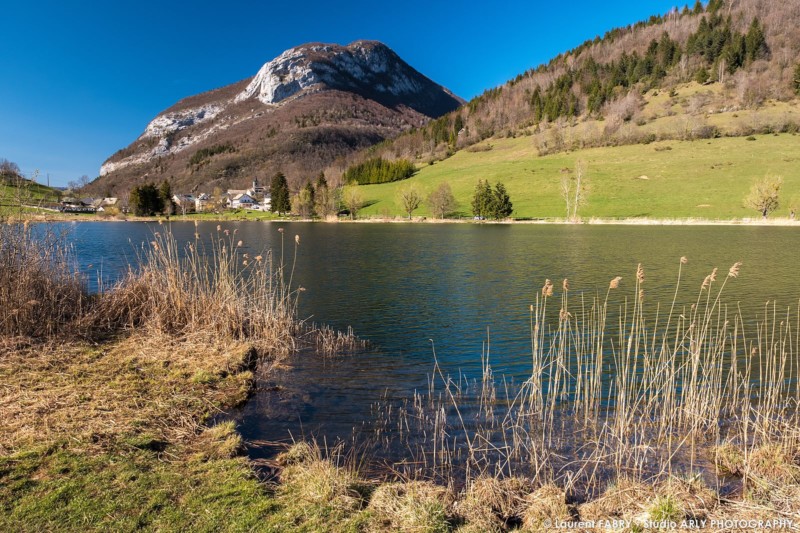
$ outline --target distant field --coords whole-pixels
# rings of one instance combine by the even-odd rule
[[[48,187],[34,182],[28,182],[23,191],[18,191],[17,187],[9,185],[0,181],[0,203],[8,203],[16,200],[20,198],[35,201],[57,201],[58,197],[58,192],[54,189]]]
[[[756,212],[743,207],[743,200],[754,179],[769,174],[783,175],[784,184],[781,194],[781,206],[773,216],[788,216],[790,201],[800,202],[800,137],[794,134],[756,135],[753,140],[743,137],[688,141],[666,141],[617,147],[595,148],[540,157],[531,137],[483,141],[493,147],[489,151],[475,152],[463,150],[448,159],[423,168],[412,178],[400,182],[360,187],[367,205],[359,214],[366,216],[403,214],[398,195],[399,189],[414,184],[425,196],[442,182],[448,181],[459,204],[458,211],[465,216],[471,215],[470,204],[475,185],[479,179],[504,182],[509,192],[514,206],[513,218],[559,218],[565,216],[563,202],[558,194],[561,175],[574,169],[576,160],[583,159],[587,164],[590,187],[589,202],[579,213],[583,218],[594,217],[614,218],[625,217],[731,219],[758,216]],[[413,213],[417,216],[431,216],[428,207],[423,205]]]
[[[11,215],[29,214],[38,212],[39,210],[21,206],[20,204],[31,205],[40,205],[58,201],[58,191],[40,184],[33,182],[28,182],[21,190],[14,186],[5,183],[0,180],[0,216]]]

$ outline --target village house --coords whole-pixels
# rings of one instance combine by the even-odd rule
[[[114,197],[107,197],[100,199],[94,199],[92,204],[95,208],[97,212],[101,212],[112,211],[119,208],[119,202],[118,198]]]
[[[253,206],[257,206],[258,202],[250,195],[245,192],[239,193],[228,199],[228,207],[232,209],[245,208],[253,208]]]
[[[206,193],[200,193],[195,199],[195,212],[202,212],[212,210],[214,206],[210,195]]]
[[[260,184],[257,178],[253,180],[252,187],[246,192],[252,197],[258,199],[262,198],[266,193],[266,188]]]
[[[195,212],[196,200],[194,196],[190,194],[175,194],[172,198],[173,203],[177,206],[177,211],[183,215]]]
[[[62,199],[59,208],[60,211],[67,213],[94,213],[98,210],[93,204],[95,199],[89,198],[80,200],[75,198],[67,197]]]

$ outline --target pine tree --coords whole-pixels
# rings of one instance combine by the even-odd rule
[[[174,214],[173,208],[174,204],[172,200],[172,194],[171,185],[169,181],[165,179],[162,183],[159,189],[158,194],[161,200],[161,204],[162,206],[160,210],[166,215],[170,215]]]
[[[164,207],[164,203],[161,195],[161,191],[152,183],[147,183],[138,187],[134,187],[131,191],[129,199],[130,205],[133,210],[135,215],[140,216],[152,216],[163,211]]]
[[[745,38],[746,58],[748,62],[751,62],[766,56],[769,52],[763,30],[757,17],[755,17],[750,26]]]
[[[696,73],[694,78],[697,83],[702,84],[706,83],[710,77],[710,75],[707,69],[701,67]]]
[[[314,197],[314,210],[317,216],[324,218],[334,215],[336,211],[336,200],[335,196],[328,186],[324,173],[320,172],[317,179]]]
[[[271,204],[271,211],[280,214],[288,212],[291,208],[290,197],[288,183],[285,176],[282,172],[278,172],[272,179],[270,188]]]
[[[490,216],[493,210],[493,196],[491,188],[487,180],[479,180],[476,186],[472,201],[472,208],[473,214],[477,217],[486,218]]]
[[[507,192],[505,187],[502,183],[498,182],[495,186],[492,205],[492,218],[498,219],[504,219],[509,217],[513,211],[513,205]]]

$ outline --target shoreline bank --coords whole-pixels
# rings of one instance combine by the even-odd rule
[[[674,218],[610,218],[594,217],[580,220],[576,222],[562,219],[521,219],[491,220],[456,219],[439,219],[424,217],[407,218],[403,217],[389,218],[364,218],[352,220],[344,218],[312,219],[304,218],[253,218],[229,216],[196,217],[188,216],[154,217],[119,216],[92,218],[88,216],[50,215],[34,215],[26,217],[17,217],[10,220],[36,222],[185,222],[218,222],[311,223],[340,224],[423,224],[528,225],[566,225],[570,226],[591,225],[646,226],[758,226],[787,227],[800,226],[800,221],[786,217],[765,219],[753,218],[730,219]]]

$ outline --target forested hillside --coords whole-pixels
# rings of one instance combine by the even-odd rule
[[[591,147],[643,143],[669,139],[690,139],[797,130],[797,120],[791,112],[774,113],[769,108],[776,103],[794,101],[800,88],[800,3],[762,0],[712,0],[706,4],[698,2],[623,28],[614,29],[516,77],[500,87],[491,88],[459,109],[409,133],[352,156],[340,168],[374,157],[417,160],[418,165],[443,159],[462,149],[489,149],[472,145],[489,138],[529,135],[541,154]]]

